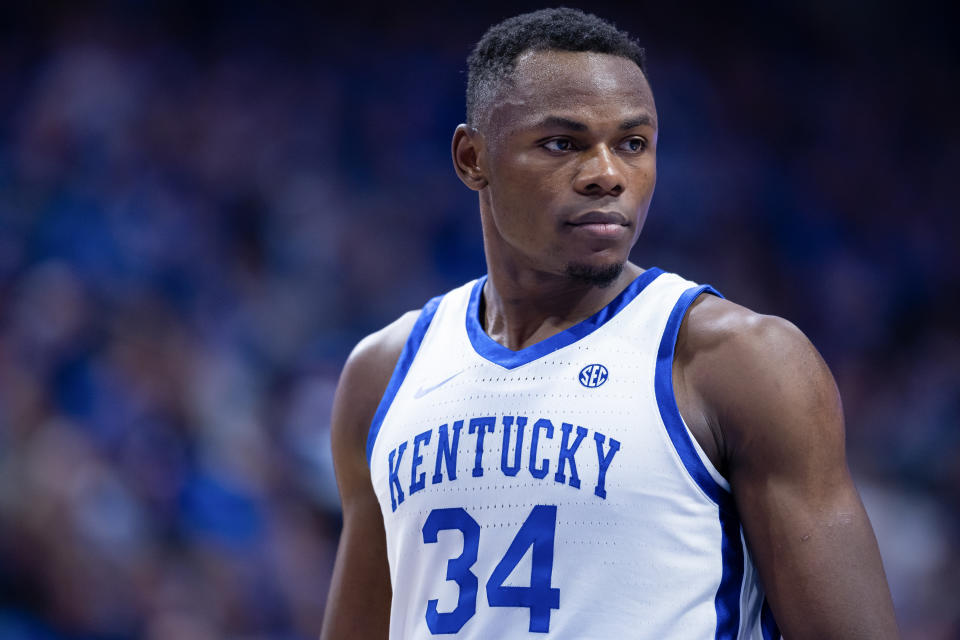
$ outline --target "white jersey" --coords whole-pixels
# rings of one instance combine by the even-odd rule
[[[485,277],[428,302],[412,330],[372,424],[367,449],[373,484],[382,509],[393,592],[390,625],[391,639],[423,639],[435,636],[489,640],[522,638],[691,640],[780,638],[747,550],[727,481],[715,469],[681,419],[673,393],[672,368],[675,341],[686,310],[698,295],[711,288],[650,268],[598,313],[553,337],[515,352],[491,340],[479,323],[479,304]]]

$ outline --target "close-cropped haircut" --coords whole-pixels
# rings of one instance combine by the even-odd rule
[[[524,52],[555,50],[560,51],[605,53],[632,60],[646,76],[645,50],[627,33],[618,29],[612,24],[592,14],[569,8],[553,8],[540,10],[512,17],[489,28],[468,57],[467,123],[476,127],[478,117],[486,110],[502,85],[511,81],[518,57]]]

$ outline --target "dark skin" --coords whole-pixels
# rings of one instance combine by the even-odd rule
[[[615,297],[642,269],[626,261],[645,219],[655,185],[657,122],[653,97],[643,73],[630,60],[603,54],[547,51],[524,53],[518,60],[513,83],[502,90],[476,127],[458,126],[453,141],[454,166],[463,183],[478,192],[489,276],[483,295],[484,329],[498,342],[515,351],[541,341],[589,317]],[[793,639],[884,639],[900,637],[874,534],[846,465],[842,408],[834,380],[819,354],[801,332],[783,319],[761,315],[728,301],[705,294],[692,305],[680,329],[673,370],[675,393],[683,419],[712,462],[729,479],[749,546],[783,637]],[[387,638],[391,591],[382,518],[364,456],[369,425],[417,314],[412,312],[358,344],[347,363],[337,391],[332,426],[332,444],[345,522],[321,638]],[[625,265],[607,287],[570,276],[570,265],[599,271]]]

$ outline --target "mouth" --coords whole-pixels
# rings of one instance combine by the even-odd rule
[[[578,232],[604,238],[613,238],[625,233],[629,225],[627,218],[622,213],[615,211],[591,211],[577,216],[566,222],[566,225]]]
[[[621,213],[617,211],[602,211],[596,210],[577,215],[566,223],[573,226],[597,224],[605,225],[609,224],[626,226],[628,222],[627,218]]]

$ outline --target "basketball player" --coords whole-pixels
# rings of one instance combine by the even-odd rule
[[[827,367],[808,340],[785,320],[757,314],[681,277],[627,262],[649,207],[656,177],[657,114],[640,47],[610,24],[578,11],[560,8],[521,15],[491,28],[470,56],[466,123],[456,128],[452,146],[455,171],[466,186],[478,193],[488,273],[406,315],[358,345],[345,367],[335,401],[332,442],[345,519],[322,638],[462,638],[707,639],[897,638],[898,632],[874,534],[846,467],[841,403]]]

